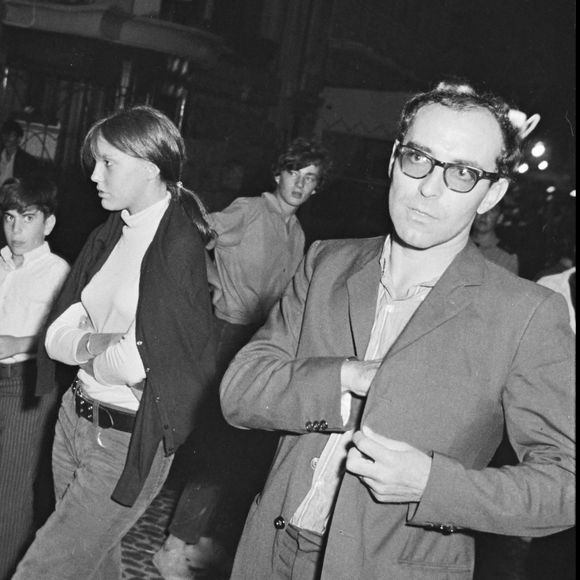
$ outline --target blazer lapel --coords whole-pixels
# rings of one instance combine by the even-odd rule
[[[407,347],[421,337],[430,332],[463,310],[472,300],[472,294],[468,287],[481,285],[483,278],[484,258],[470,241],[465,249],[461,251],[441,277],[424,301],[419,307],[401,334],[387,354],[387,358]]]
[[[349,301],[349,317],[355,345],[355,353],[358,358],[364,358],[374,321],[377,297],[381,274],[379,259],[385,238],[381,238],[377,249],[370,253],[367,262],[347,280],[347,286]]]

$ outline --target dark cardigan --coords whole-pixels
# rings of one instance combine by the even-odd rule
[[[129,506],[134,503],[148,474],[159,443],[162,439],[166,455],[172,455],[191,432],[214,375],[215,351],[212,313],[205,264],[205,250],[200,234],[186,213],[180,201],[172,200],[142,261],[136,320],[136,341],[146,372],[145,386],[130,443],[124,470],[111,497],[118,503]],[[93,231],[76,261],[50,314],[47,326],[72,304],[79,301],[82,290],[104,263],[121,236],[123,224],[120,213],[116,212],[102,225]],[[39,345],[37,395],[45,394],[56,388],[55,364],[45,352],[44,336]]]

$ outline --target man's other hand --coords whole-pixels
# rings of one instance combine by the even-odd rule
[[[353,436],[353,446],[348,453],[346,466],[347,470],[357,476],[368,488],[377,501],[387,503],[397,503],[416,502],[420,500],[426,486],[430,471],[432,460],[430,456],[404,442],[389,439],[375,433],[367,426],[363,426],[361,431],[357,431]]]

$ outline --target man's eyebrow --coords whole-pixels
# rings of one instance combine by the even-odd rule
[[[449,163],[461,165],[465,165],[470,167],[477,168],[481,169],[481,164],[473,160],[467,159],[458,158],[451,161],[446,161]],[[436,158],[438,158],[434,154],[432,149],[428,146],[423,145],[411,140],[403,145],[407,146],[411,146],[416,148]]]

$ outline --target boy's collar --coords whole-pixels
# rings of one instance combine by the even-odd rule
[[[23,259],[22,266],[41,257],[42,256],[50,252],[50,248],[48,242],[45,241],[43,244],[32,250],[22,255]],[[14,262],[12,252],[8,246],[4,246],[0,251],[0,254],[5,264],[9,269],[13,270],[17,268],[16,264]]]

